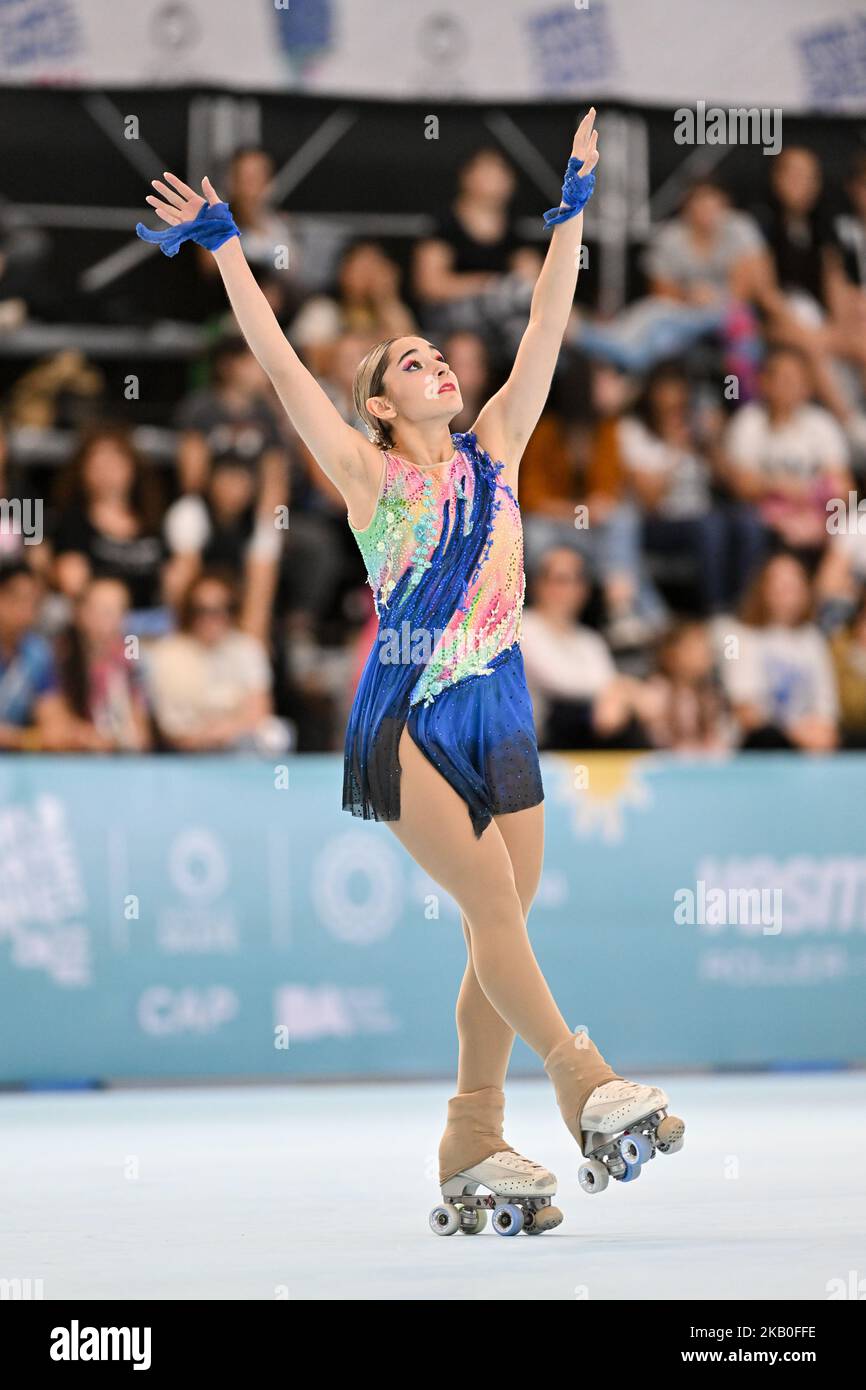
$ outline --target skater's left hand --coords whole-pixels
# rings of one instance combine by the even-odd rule
[[[572,157],[584,160],[578,172],[580,176],[585,176],[594,168],[598,161],[597,140],[598,134],[594,127],[596,109],[592,106],[581,122],[575,134],[572,151]]]

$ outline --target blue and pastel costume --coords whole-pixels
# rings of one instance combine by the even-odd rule
[[[466,803],[475,835],[479,837],[493,816],[534,806],[544,799],[536,736],[520,645],[521,620],[525,589],[522,525],[518,501],[473,433],[452,435],[453,459],[435,468],[422,470],[393,452],[385,452],[380,492],[372,520],[364,530],[351,528],[365,562],[379,620],[378,630],[355,695],[345,739],[343,809],[366,819],[400,819],[399,740],[407,722],[410,736]]]

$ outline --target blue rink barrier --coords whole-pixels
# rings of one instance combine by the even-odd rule
[[[283,765],[240,758],[98,758],[9,756],[0,761],[0,1085],[119,1078],[271,1078],[452,1076],[456,1061],[454,1006],[467,957],[457,907],[412,861],[386,826],[354,819],[341,810],[342,760],[332,755],[295,757]],[[762,753],[723,761],[685,761],[656,754],[544,754],[545,865],[529,928],[542,967],[570,1027],[585,1027],[618,1070],[863,1064],[866,1053],[866,756],[807,757]],[[518,1039],[512,1064],[515,1074],[542,1074],[540,1059]]]

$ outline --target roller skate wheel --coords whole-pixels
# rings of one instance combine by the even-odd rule
[[[621,1176],[620,1181],[625,1182],[630,1182],[636,1180],[640,1175],[642,1170],[642,1166],[639,1162],[634,1164],[630,1163],[626,1164],[625,1172]]]
[[[443,1204],[434,1208],[429,1217],[429,1223],[432,1231],[438,1235],[452,1235],[460,1226],[460,1214],[452,1204]]]
[[[524,1226],[524,1234],[533,1235],[541,1234],[561,1224],[564,1218],[560,1209],[549,1205],[532,1214],[532,1221]]]
[[[666,1115],[659,1124],[656,1131],[656,1141],[663,1152],[675,1152],[670,1146],[678,1140],[683,1140],[685,1124],[679,1117]]]
[[[481,1233],[486,1227],[487,1223],[487,1211],[483,1209],[477,1209],[470,1213],[464,1212],[461,1218],[461,1222],[459,1228],[460,1232],[466,1235],[473,1235]]]
[[[623,1160],[630,1166],[639,1165],[649,1160],[652,1155],[653,1150],[652,1141],[644,1134],[626,1134],[619,1139],[618,1148]]]
[[[589,1160],[580,1167],[578,1175],[579,1184],[584,1191],[590,1194],[603,1191],[608,1186],[609,1174],[605,1165],[597,1160]]]
[[[680,1151],[684,1144],[684,1139],[681,1135],[679,1138],[667,1144],[660,1144],[658,1147],[660,1152],[664,1154],[672,1154]]]
[[[524,1223],[523,1214],[519,1207],[512,1204],[501,1204],[494,1208],[493,1215],[493,1227],[497,1233],[503,1236],[515,1236],[523,1229]]]

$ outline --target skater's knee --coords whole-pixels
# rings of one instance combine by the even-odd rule
[[[480,881],[468,887],[460,905],[468,924],[473,950],[477,948],[481,936],[496,931],[503,931],[513,926],[523,927],[525,922],[523,907],[513,876],[503,874],[493,883]]]
[[[535,897],[536,891],[534,887],[530,890],[522,891],[520,885],[518,885],[518,895],[524,920],[528,919],[530,909]]]

